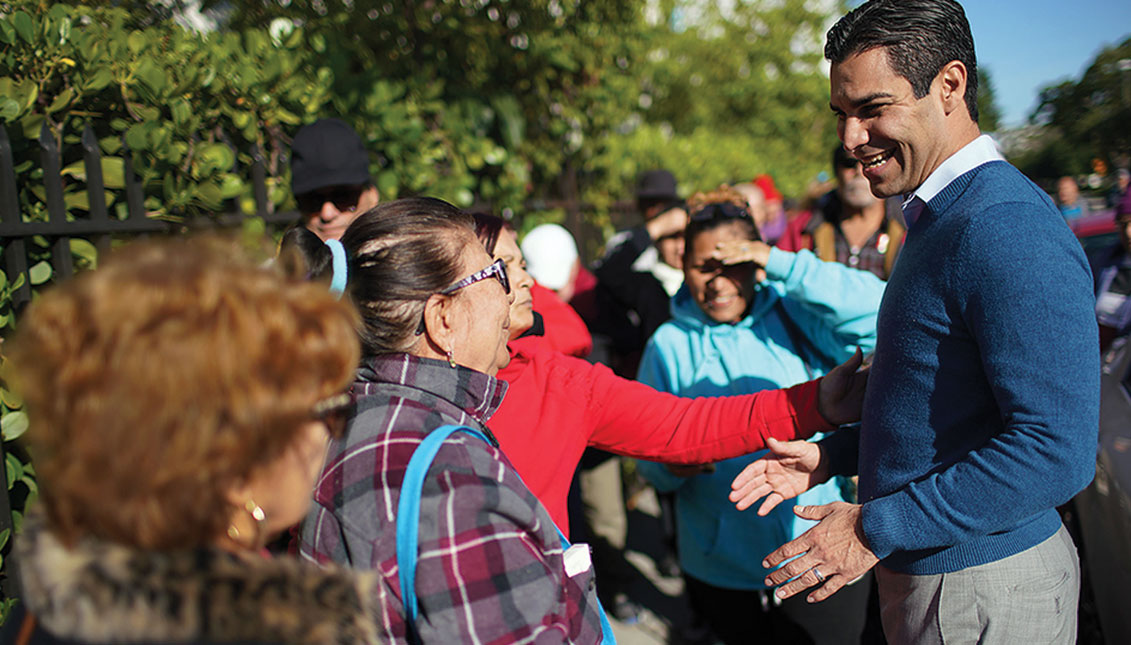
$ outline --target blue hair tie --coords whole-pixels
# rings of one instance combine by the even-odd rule
[[[338,239],[330,239],[325,241],[326,246],[328,246],[332,254],[332,278],[330,288],[330,292],[335,295],[340,297],[344,292],[347,281],[347,266],[346,253],[344,247]]]

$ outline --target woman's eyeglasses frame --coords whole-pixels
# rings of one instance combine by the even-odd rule
[[[437,292],[438,295],[449,295],[480,281],[493,277],[499,281],[506,294],[511,294],[511,287],[505,261],[501,259],[497,259],[486,267],[464,278]],[[425,332],[425,321],[422,313],[420,322],[415,332],[418,337]]]
[[[331,439],[340,439],[345,435],[345,431],[348,420],[353,416],[356,404],[356,400],[352,391],[346,391],[325,398],[315,402],[310,411],[311,418],[324,423]]]

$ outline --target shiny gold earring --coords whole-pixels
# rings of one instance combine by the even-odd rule
[[[244,508],[256,522],[256,532],[254,544],[258,544],[266,519],[265,513],[263,509],[250,498],[245,503]],[[237,527],[233,523],[228,526],[227,533],[232,540],[238,540],[240,533]]]
[[[449,366],[454,369],[457,365],[454,359],[452,350],[446,350],[446,356]]]

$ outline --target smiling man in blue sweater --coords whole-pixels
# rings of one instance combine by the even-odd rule
[[[1084,254],[1049,197],[1005,161],[977,125],[975,52],[969,26],[961,6],[951,0],[871,0],[842,18],[829,32],[825,53],[831,64],[831,104],[846,151],[860,161],[876,197],[902,196],[909,232],[879,310],[877,342],[860,433],[835,433],[820,450],[785,447],[776,462],[760,462],[762,490],[785,498],[815,481],[859,468],[859,503],[798,507],[796,513],[820,524],[765,558],[768,567],[800,554],[766,579],[785,598],[818,584],[808,599],[819,602],[875,565],[885,632],[891,643],[994,642],[1075,642],[1079,571],[1075,548],[1055,511],[1093,478],[1098,422],[1099,362],[1090,275]]]

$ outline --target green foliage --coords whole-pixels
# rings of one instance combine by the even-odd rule
[[[1040,95],[1040,102],[1030,119],[1045,129],[1039,145],[1017,156],[1014,162],[1034,179],[1050,180],[1063,175],[1080,175],[1092,172],[1092,159],[1102,159],[1109,168],[1126,167],[1131,160],[1131,130],[1126,125],[1131,122],[1131,69],[1121,70],[1120,61],[1131,60],[1131,37],[1116,46],[1110,46],[1101,51],[1079,81],[1066,81],[1044,88]]]
[[[18,532],[25,510],[37,499],[38,491],[34,468],[25,449],[17,442],[29,429],[29,421],[22,397],[10,387],[7,377],[7,363],[3,353],[3,337],[8,336],[14,328],[13,294],[25,284],[26,277],[22,275],[10,281],[4,272],[0,271],[0,439],[3,443],[4,464],[7,477],[5,484],[7,493],[12,506],[12,524]],[[51,251],[48,241],[40,237],[26,239],[30,267],[29,274],[33,292],[50,282],[53,272],[50,262]],[[83,240],[74,240],[71,245],[76,267],[91,266],[97,253],[91,244]],[[10,532],[0,530],[0,579],[6,578],[4,559],[10,551]],[[0,626],[16,600],[0,596]]]
[[[389,162],[377,179],[383,196],[403,192],[426,192],[468,207],[475,199],[489,201],[498,209],[519,207],[531,192],[554,183],[564,163],[586,144],[588,135],[606,130],[623,110],[614,89],[628,73],[620,62],[631,58],[637,14],[636,3],[625,0],[595,3],[575,3],[552,0],[516,0],[506,3],[484,2],[391,3],[386,0],[323,1],[271,0],[236,5],[229,26],[238,30],[270,27],[275,30],[302,29],[322,52],[321,58],[333,73],[331,105],[338,113],[351,115],[374,150]],[[389,136],[399,129],[409,131],[410,136]]]
[[[18,394],[10,390],[6,382],[0,377],[0,438],[4,443],[4,464],[6,475],[5,487],[9,496],[13,501],[12,523],[17,531],[22,521],[24,510],[37,498],[38,490],[34,469],[26,454],[13,442],[27,431],[28,419],[23,407],[23,400]],[[0,577],[5,573],[4,558],[10,551],[11,530],[0,530]],[[0,596],[0,626],[16,600]],[[6,306],[8,290],[0,286],[0,307]],[[0,376],[4,369],[4,359],[0,353]]]
[[[979,127],[984,132],[997,132],[1001,125],[1001,113],[996,101],[996,90],[990,74],[984,67],[978,67],[978,89],[977,104],[979,115]]]
[[[286,146],[285,132],[320,113],[328,99],[327,82],[318,83],[317,60],[300,31],[278,42],[262,31],[203,37],[165,21],[140,29],[127,11],[55,4],[48,11],[40,2],[8,2],[9,20],[0,21],[0,97],[0,118],[8,128],[21,181],[36,187],[42,183],[37,140],[44,126],[68,156],[64,158],[65,198],[69,216],[82,215],[89,207],[78,139],[84,126],[91,124],[100,144],[105,188],[118,189],[124,185],[122,154],[128,154],[145,188],[145,205],[150,217],[176,217],[208,214],[222,208],[227,200],[251,193],[233,166],[252,162],[248,153],[255,144],[266,152],[271,177],[286,176],[281,160]],[[21,192],[21,211],[27,219],[40,220],[47,216],[41,189]],[[124,215],[124,195],[119,191],[106,192],[111,211]],[[271,195],[278,206],[288,195],[276,190]]]
[[[786,194],[799,196],[820,171],[828,169],[829,150],[836,140],[835,121],[828,107],[828,79],[823,70],[822,41],[828,15],[806,8],[807,3],[738,3],[726,12],[713,5],[701,6],[702,13],[689,20],[686,6],[671,2],[660,20],[647,31],[646,50],[634,69],[636,81],[633,111],[625,127],[609,139],[600,161],[614,169],[607,189],[625,195],[635,172],[659,165],[673,170],[679,180],[681,193],[713,188],[720,183],[746,181],[761,173],[770,173]]]
[[[390,3],[385,0],[267,0],[237,5],[229,25],[238,29],[288,25],[325,39],[334,70],[334,107],[359,106],[354,83],[379,67],[382,79],[403,88],[405,98],[440,116],[447,136],[440,147],[425,146],[404,157],[401,149],[377,143],[404,188],[452,198],[467,190],[498,208],[519,207],[529,198],[581,200],[593,208],[585,214],[592,224],[605,225],[610,204],[630,196],[637,173],[661,164],[674,169],[685,193],[769,171],[789,193],[798,194],[827,165],[828,150],[835,139],[835,123],[827,107],[827,78],[822,71],[821,43],[828,16],[805,7],[810,3],[741,3],[726,15],[710,5],[693,20],[680,19],[688,7],[676,2],[660,2],[660,15],[645,19],[640,3],[537,0]],[[575,173],[579,192],[573,195],[563,178]]]

